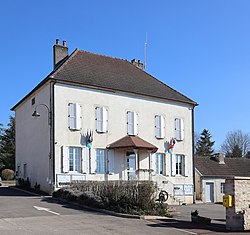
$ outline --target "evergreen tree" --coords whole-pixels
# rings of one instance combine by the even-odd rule
[[[237,158],[242,157],[242,150],[239,146],[239,145],[236,144],[233,149],[232,152],[232,156],[231,157]]]
[[[215,142],[211,140],[212,136],[211,135],[207,129],[204,129],[200,135],[200,137],[196,143],[195,151],[196,149],[196,155],[201,156],[211,156],[214,152],[213,146]]]
[[[7,129],[3,129],[1,126],[0,139],[0,170],[7,169],[5,168],[15,170],[15,119],[14,117],[10,117],[10,121]]]

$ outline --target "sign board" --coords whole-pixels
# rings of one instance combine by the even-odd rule
[[[178,184],[174,185],[174,195],[177,196],[184,196],[193,195],[193,185],[189,184]]]

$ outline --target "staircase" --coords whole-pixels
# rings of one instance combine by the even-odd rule
[[[174,196],[174,184],[170,181],[168,177],[161,175],[154,175],[156,176],[152,176],[152,180],[157,183],[158,192],[157,193],[157,197],[158,199],[158,195],[161,190],[165,190],[168,194],[168,200],[165,202],[168,203],[170,205],[181,205],[183,202],[182,198],[178,197],[179,196]]]

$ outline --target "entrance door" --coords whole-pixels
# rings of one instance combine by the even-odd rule
[[[127,174],[128,180],[136,180],[136,163],[135,154],[133,153],[127,153]]]
[[[214,202],[214,197],[213,199],[214,195],[214,183],[211,183],[207,182],[206,185],[206,202]]]

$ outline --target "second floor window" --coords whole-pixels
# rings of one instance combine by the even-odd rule
[[[155,134],[156,138],[161,139],[163,139],[165,136],[165,121],[164,117],[160,115],[156,115],[155,118]]]
[[[103,133],[107,132],[107,109],[104,107],[97,107],[96,110],[96,131],[99,133]]]
[[[182,118],[176,118],[175,121],[175,136],[176,140],[180,141],[184,140],[184,122]]]
[[[128,111],[127,114],[127,134],[130,135],[138,135],[138,117],[137,113],[130,111]]]
[[[80,130],[81,128],[81,106],[79,104],[75,103],[69,103],[68,106],[68,126],[70,130]]]

